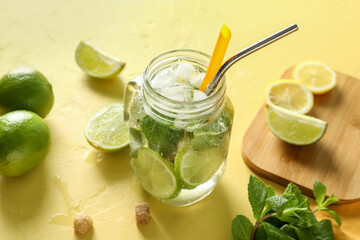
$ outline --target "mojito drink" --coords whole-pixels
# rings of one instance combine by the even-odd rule
[[[141,89],[132,102],[129,121],[130,133],[130,143],[131,165],[132,170],[144,189],[154,197],[168,204],[179,206],[189,205],[200,200],[211,193],[224,173],[233,118],[233,107],[226,95],[224,80],[218,90],[209,96],[198,90],[206,71],[206,62],[202,62],[196,58],[188,58],[181,56],[173,57],[169,62],[164,55],[164,62],[150,67],[154,70],[144,74]]]

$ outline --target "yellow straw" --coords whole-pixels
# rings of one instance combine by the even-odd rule
[[[218,39],[209,64],[206,74],[199,89],[200,90],[204,92],[214,77],[216,73],[220,68],[224,58],[231,36],[231,32],[229,28],[224,24],[221,29]]]

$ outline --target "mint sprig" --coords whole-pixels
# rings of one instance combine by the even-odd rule
[[[267,186],[260,180],[254,176],[250,176],[248,187],[248,198],[253,211],[253,215],[256,221],[254,226],[249,219],[242,215],[236,216],[232,223],[232,235],[234,240],[262,240],[266,239],[270,240],[274,239],[279,240],[333,240],[334,238],[331,221],[327,219],[318,222],[314,214],[317,211],[327,211],[329,215],[335,219],[339,226],[341,225],[341,219],[335,211],[327,208],[330,204],[340,201],[332,193],[326,200],[326,186],[318,180],[314,182],[313,191],[317,205],[315,209],[311,210],[308,198],[302,194],[299,188],[294,183],[289,183],[287,187],[282,195],[275,195],[275,191],[271,186]]]
[[[336,202],[340,200],[336,198],[335,199],[334,194],[332,194],[325,200],[326,191],[327,191],[326,187],[323,183],[319,181],[315,181],[313,187],[313,191],[317,205],[313,212],[314,212],[318,210],[327,212],[332,218],[334,218],[338,225],[341,226],[342,223],[340,218],[337,213],[333,210],[327,208],[327,206],[331,205],[331,204]]]

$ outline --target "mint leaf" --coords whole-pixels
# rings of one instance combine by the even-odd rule
[[[316,240],[316,239],[312,234],[312,233],[311,229],[307,228],[300,228],[296,227],[294,228],[298,239],[301,240]]]
[[[326,192],[326,187],[323,183],[319,181],[315,181],[313,185],[313,191],[318,208],[319,207],[321,207],[323,202],[325,198]]]
[[[173,163],[175,156],[176,151],[177,153],[178,143],[184,138],[184,132],[182,129],[178,129],[173,127],[169,124],[162,123],[154,119],[147,115],[142,119],[141,124],[142,132],[148,142],[149,147],[155,151],[159,152],[163,157]]]
[[[289,201],[289,200],[282,196],[281,196],[276,195],[271,197],[267,199],[266,198],[266,203],[270,208],[272,210],[278,214],[278,216],[282,216],[282,214],[287,205]]]
[[[302,194],[300,190],[294,183],[290,182],[284,192],[283,196],[289,200],[291,200],[291,205],[292,207],[307,208],[309,207],[309,201],[307,197]]]
[[[232,222],[232,236],[234,240],[251,240],[251,238],[252,232],[254,228],[253,224],[249,221],[249,219],[242,215],[237,215]]]
[[[250,176],[248,187],[248,195],[249,201],[253,211],[253,215],[256,220],[259,220],[262,212],[264,208],[266,202],[265,202],[268,195],[268,188],[261,180],[251,175]]]
[[[296,239],[297,237],[297,235],[295,230],[293,226],[288,224],[283,225],[280,229],[281,231],[285,233],[291,237]]]
[[[141,122],[141,124],[142,132],[148,141],[152,143],[156,143],[163,139],[167,132],[169,128],[167,125],[160,123],[149,116],[147,115],[145,115]]]
[[[331,221],[327,219],[324,219],[312,227],[311,229],[316,240],[334,240],[334,238],[332,226]]]
[[[342,224],[342,222],[338,214],[333,210],[327,209],[323,210],[330,214],[331,217],[336,221],[339,226],[343,225]]]
[[[281,230],[274,226],[266,222],[263,222],[262,224],[265,230],[266,234],[267,240],[293,240],[295,239],[291,237],[287,234],[281,231]]]
[[[323,203],[321,207],[326,207],[332,204],[333,203],[334,203],[339,201],[339,199],[334,197],[334,194],[331,194]]]
[[[275,195],[275,192],[273,188],[271,187],[273,186],[266,186],[267,188],[267,193],[265,199],[267,199]],[[261,218],[265,216],[270,210],[271,212],[271,208],[267,205],[265,204],[264,208],[260,217]]]
[[[288,209],[288,208],[283,211],[283,215],[281,216],[277,216],[281,221],[287,222],[293,225],[293,226],[302,227],[309,227],[317,223],[317,221],[311,210],[306,208],[294,208]]]

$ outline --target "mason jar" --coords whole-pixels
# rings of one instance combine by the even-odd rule
[[[232,103],[226,94],[226,85],[225,77],[221,80],[216,90],[204,99],[192,101],[185,101],[169,98],[157,92],[151,82],[162,70],[176,67],[179,62],[185,62],[191,64],[197,72],[205,73],[211,56],[195,50],[180,49],[163,53],[151,60],[142,75],[129,82],[127,86],[124,107],[124,117],[128,122],[130,133],[130,163],[132,171],[144,189],[155,198],[167,204],[178,206],[184,206],[192,204],[208,196],[219,182],[225,170],[234,112]]]

